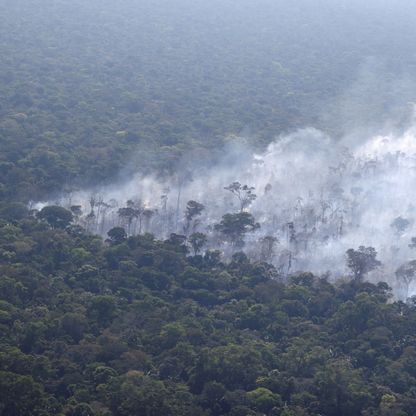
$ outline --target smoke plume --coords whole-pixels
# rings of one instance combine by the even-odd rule
[[[208,248],[221,249],[226,257],[236,250],[214,228],[224,214],[239,212],[239,202],[233,193],[223,188],[236,181],[253,188],[257,198],[244,209],[252,214],[260,225],[259,229],[246,235],[243,250],[254,259],[270,261],[284,275],[295,271],[330,272],[334,277],[346,275],[345,250],[363,245],[375,247],[382,266],[370,274],[370,279],[387,281],[400,292],[400,285],[396,282],[394,272],[403,263],[413,259],[416,255],[408,245],[416,234],[415,186],[416,182],[416,127],[409,127],[405,132],[346,139],[335,141],[322,132],[311,128],[300,130],[276,140],[262,153],[255,153],[240,139],[229,140],[221,158],[211,165],[188,160],[172,177],[161,179],[151,176],[136,175],[113,185],[100,188],[80,191],[63,196],[56,202],[67,207],[79,206],[77,220],[91,231],[104,235],[112,227],[122,225],[132,234],[149,232],[160,238],[167,238],[171,233],[186,234],[197,231],[208,235]],[[186,203],[191,200],[204,204],[205,209],[189,223],[185,216]],[[120,214],[120,208],[129,206],[139,208],[140,216],[128,220]],[[416,288],[410,287],[409,295],[416,292]]]

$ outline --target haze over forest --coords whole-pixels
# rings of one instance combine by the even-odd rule
[[[410,416],[416,413],[416,355],[414,331],[416,323],[416,47],[416,2],[405,0],[119,0],[1,0],[0,9],[0,416],[56,415],[75,416],[181,415],[214,416],[356,416]]]

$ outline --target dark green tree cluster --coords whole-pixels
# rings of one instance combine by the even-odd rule
[[[389,287],[383,283],[375,285],[356,279],[341,281],[335,285],[320,277],[307,273],[293,275],[284,285],[272,266],[261,262],[250,262],[244,253],[237,252],[228,263],[222,262],[219,252],[214,251],[198,254],[198,243],[195,235],[194,255],[190,255],[182,237],[175,234],[165,241],[158,241],[148,234],[129,238],[121,227],[110,230],[107,242],[69,223],[63,226],[69,215],[55,207],[46,207],[34,218],[29,216],[16,220],[1,220],[0,229],[0,414],[18,416],[37,415],[93,416],[168,415],[235,416],[256,415],[299,416],[413,415],[416,407],[416,352],[415,343],[416,309],[412,303],[392,302]]]

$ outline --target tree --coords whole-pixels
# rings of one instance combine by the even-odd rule
[[[184,228],[184,232],[187,234],[191,225],[192,221],[196,218],[194,217],[200,216],[205,207],[204,205],[200,203],[193,200],[189,200],[187,204],[185,211],[185,216],[186,222]],[[196,225],[195,222],[193,228],[195,229]]]
[[[118,209],[118,214],[121,220],[128,222],[127,223],[127,231],[130,236],[131,233],[131,227],[133,220],[138,218],[138,213],[136,209],[130,206],[129,206]]]
[[[187,239],[186,236],[174,233],[171,233],[169,239],[165,240],[165,243],[169,244],[171,246],[177,251],[181,252],[186,253],[188,249],[187,248],[185,244]]]
[[[283,404],[280,396],[272,392],[268,389],[263,387],[259,387],[254,390],[248,392],[247,395],[252,403],[254,408],[259,411],[263,413],[269,412],[272,408],[277,407],[281,407]]]
[[[47,206],[41,209],[41,210],[37,215],[38,219],[44,220],[49,223],[52,228],[59,228],[63,229],[70,225],[73,219],[73,214],[68,210],[60,206],[54,205],[50,206]]]
[[[325,366],[316,371],[313,380],[317,392],[319,414],[337,416],[346,416],[363,414],[362,409],[372,404],[372,398],[370,390],[360,370],[354,369],[351,363],[345,359],[335,359],[327,362]]]
[[[262,261],[271,261],[273,256],[274,252],[275,245],[279,242],[277,238],[272,236],[266,236],[260,239],[260,257]]]
[[[250,213],[244,212],[238,212],[240,213],[232,214],[228,213],[223,216],[221,222],[213,227],[220,232],[235,246],[242,247],[244,243],[243,239],[246,233],[254,231],[261,227],[257,222],[256,224],[254,217]]]
[[[155,211],[151,209],[147,208],[139,201],[128,200],[126,204],[127,207],[119,209],[118,213],[120,217],[124,217],[128,221],[129,231],[133,220],[136,220],[134,226],[133,233],[136,233],[137,219],[139,223],[138,232],[139,236],[142,232],[143,219],[145,222],[145,228],[149,225],[151,219],[155,213]]]
[[[396,233],[400,235],[401,234],[409,227],[410,223],[410,221],[400,216],[396,218],[395,218],[390,225],[391,227],[395,229]]]
[[[21,220],[21,219],[25,218],[28,214],[28,209],[26,205],[21,203],[15,203],[11,202],[13,203],[7,203],[3,205],[3,203],[0,207],[0,217],[9,221]]]
[[[353,276],[355,280],[362,280],[363,276],[381,265],[381,262],[376,259],[377,255],[376,250],[372,247],[367,247],[361,246],[356,250],[352,249],[348,249],[346,253],[347,259],[347,264],[348,268],[352,271]]]
[[[125,377],[126,381],[121,384],[119,391],[116,391],[112,403],[117,403],[118,407],[113,409],[113,414],[120,416],[140,415],[153,416],[157,416],[171,414],[168,404],[168,392],[164,385],[161,381],[151,379],[150,377],[143,376],[140,372],[134,371],[129,371]]]
[[[107,295],[101,295],[92,298],[91,304],[89,306],[89,312],[91,317],[96,319],[102,324],[108,323],[113,317],[116,310],[115,300],[114,297]]]
[[[412,260],[402,265],[396,270],[395,274],[398,280],[405,284],[406,296],[408,296],[409,291],[409,287],[416,275],[416,260]]]
[[[207,238],[205,234],[198,232],[194,232],[196,233],[191,234],[188,240],[193,250],[195,255],[197,255],[205,244],[206,244],[207,240]]]
[[[145,222],[144,227],[144,232],[146,233],[148,229],[150,222],[152,218],[156,213],[157,211],[153,209],[144,208],[141,212],[140,215],[140,219],[139,234],[141,234],[142,228],[142,217]]]
[[[205,384],[203,390],[201,394],[201,402],[204,407],[212,410],[212,414],[222,413],[224,399],[224,395],[228,392],[222,384],[215,381],[210,381]]]
[[[69,416],[94,416],[94,413],[90,406],[86,403],[82,403],[78,404],[70,411]]]
[[[82,339],[84,331],[87,326],[87,324],[85,316],[77,312],[73,313],[69,312],[62,316],[60,324],[61,328],[63,332],[70,336],[77,342]]]
[[[108,237],[109,237],[107,241],[111,243],[110,244],[114,245],[121,244],[127,237],[126,230],[122,227],[114,227],[107,232]]]
[[[4,371],[0,371],[0,415],[6,415],[20,416],[33,415],[35,416],[43,414],[42,409],[46,398],[40,384],[34,382],[32,376],[14,374],[14,373]]]
[[[204,348],[198,356],[197,362],[192,370],[189,383],[192,391],[199,393],[203,391],[203,386],[210,381],[216,381],[223,384],[225,388],[229,390],[244,389],[254,387],[256,379],[265,371],[262,359],[261,350],[248,344],[240,345],[230,343],[212,348]]]
[[[242,185],[237,181],[232,183],[228,186],[224,188],[229,191],[236,196],[239,202],[240,208],[240,212],[243,212],[245,208],[246,208],[255,200],[257,196],[253,192],[255,188],[247,185]]]

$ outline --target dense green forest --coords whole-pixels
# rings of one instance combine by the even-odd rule
[[[157,242],[149,235],[126,238],[123,233],[113,232],[107,243],[77,227],[57,228],[33,219],[24,219],[13,223],[2,222],[0,230],[1,259],[0,304],[1,335],[0,372],[1,414],[6,415],[179,415],[285,415],[369,415],[413,415],[416,407],[416,353],[415,342],[416,310],[413,304],[391,303],[389,288],[385,283],[374,285],[356,280],[330,284],[325,278],[306,273],[293,276],[284,285],[271,265],[250,262],[243,253],[236,253],[228,264],[222,263],[218,252],[207,252],[203,255],[189,256],[182,239],[173,238]]]
[[[241,135],[256,149],[263,149],[280,134],[311,125],[337,136],[351,128],[381,124],[393,118],[398,126],[414,97],[416,54],[414,50],[416,5],[409,1],[372,0],[363,5],[357,1],[203,0],[89,0],[3,0],[0,4],[0,416],[358,416],[411,416],[416,414],[416,308],[414,300],[396,301],[388,284],[363,282],[363,274],[379,264],[373,247],[350,249],[345,257],[353,274],[333,282],[328,275],[317,276],[306,272],[284,276],[268,263],[249,259],[238,243],[246,233],[259,227],[242,202],[240,213],[226,214],[212,226],[232,242],[234,254],[228,260],[217,250],[203,250],[204,234],[176,235],[159,240],[144,231],[140,236],[114,226],[103,239],[74,222],[75,213],[56,206],[34,212],[31,204],[84,186],[101,185],[137,172],[154,173],[161,182],[188,158],[216,160],[229,139]],[[404,278],[415,275],[416,265],[410,262],[400,269]],[[131,205],[117,210],[127,219]],[[360,264],[362,252],[373,262]],[[242,228],[236,235],[236,220]]]
[[[24,200],[42,198],[63,187],[102,182],[116,175],[120,170],[172,169],[186,152],[198,149],[200,154],[220,152],[225,136],[239,134],[250,136],[255,146],[262,146],[283,132],[310,125],[331,130],[341,129],[343,121],[353,125],[363,122],[385,120],[395,105],[401,109],[414,99],[409,88],[416,64],[413,18],[416,6],[403,0],[403,8],[388,6],[389,1],[368,3],[321,0],[323,7],[317,7],[315,1],[304,0],[291,4],[284,0],[245,0],[241,6],[236,1],[140,0],[124,0],[120,4],[109,1],[27,0],[5,1],[0,2],[0,147],[0,189],[2,197]]]

